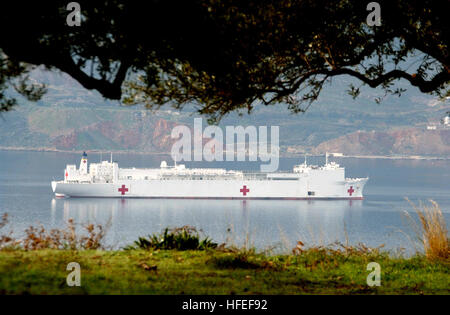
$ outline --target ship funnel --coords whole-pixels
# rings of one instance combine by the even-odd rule
[[[82,158],[81,158],[79,170],[80,170],[80,174],[85,174],[89,173],[87,171],[87,156],[86,152],[83,152]]]

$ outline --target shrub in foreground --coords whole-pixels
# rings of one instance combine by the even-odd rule
[[[146,249],[167,250],[171,249],[182,250],[203,250],[217,248],[217,243],[212,242],[212,240],[207,237],[201,239],[199,234],[195,227],[185,226],[172,229],[166,228],[163,233],[150,235],[149,238],[141,237],[130,246],[126,247],[126,249]]]

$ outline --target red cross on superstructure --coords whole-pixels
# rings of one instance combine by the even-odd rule
[[[243,194],[243,196],[246,196],[247,193],[251,191],[247,188],[247,187],[245,184],[241,190],[240,188],[240,192],[244,193]]]
[[[125,192],[128,192],[128,188],[125,187],[125,185],[122,185],[122,187],[118,189],[119,193],[120,191],[122,195],[125,195]]]
[[[352,194],[354,191],[353,187],[352,186],[347,190],[350,196],[352,196]]]

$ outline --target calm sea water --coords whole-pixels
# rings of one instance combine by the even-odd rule
[[[362,243],[371,246],[384,245],[389,251],[404,248],[406,254],[414,252],[415,234],[403,212],[408,211],[414,216],[414,210],[405,197],[416,203],[432,199],[440,204],[448,225],[450,221],[450,160],[395,160],[343,158],[334,160],[347,168],[347,177],[371,177],[365,189],[365,201],[250,200],[246,201],[232,200],[97,199],[93,198],[55,199],[49,183],[53,179],[62,179],[65,164],[79,163],[80,154],[61,153],[0,151],[0,214],[8,212],[11,222],[5,230],[12,230],[19,237],[27,226],[41,224],[47,228],[62,228],[70,217],[78,223],[89,223],[109,224],[106,242],[115,249],[131,243],[139,237],[162,231],[165,227],[194,226],[217,242],[226,242],[238,245],[246,244],[262,249],[275,248],[276,252],[290,250],[298,240],[308,245],[324,245],[339,241],[344,242],[348,239],[351,244]],[[115,154],[114,159],[122,167],[159,167],[161,159],[168,157],[128,154]],[[191,167],[224,167],[229,169],[258,170],[260,164],[247,162],[198,163],[185,163]],[[280,159],[280,170],[290,170],[294,164],[302,163],[304,159]],[[317,157],[308,159],[312,164],[322,164],[324,159]],[[90,162],[100,161],[100,154],[89,154]],[[102,157],[107,160],[110,155],[106,154]]]

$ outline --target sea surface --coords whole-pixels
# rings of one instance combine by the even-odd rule
[[[193,226],[218,243],[225,242],[239,246],[253,246],[261,250],[271,250],[275,252],[289,252],[299,240],[307,246],[327,245],[338,241],[355,245],[361,243],[373,247],[384,245],[383,249],[408,255],[420,249],[417,244],[417,237],[410,220],[417,218],[411,202],[417,205],[420,201],[428,205],[431,198],[440,205],[448,226],[450,222],[450,160],[367,159],[349,158],[331,158],[346,168],[346,177],[370,177],[364,191],[365,199],[361,201],[250,200],[191,200],[79,198],[55,199],[49,182],[54,179],[62,179],[65,164],[79,164],[80,153],[9,151],[0,151],[0,215],[7,212],[11,223],[2,229],[0,234],[12,230],[17,237],[21,237],[25,229],[31,225],[43,225],[46,229],[63,228],[69,218],[73,218],[78,224],[91,223],[101,224],[108,227],[105,241],[110,248],[120,248],[131,243],[139,237],[160,232],[167,227]],[[114,154],[113,158],[122,167],[159,167],[161,160],[165,159],[171,164],[170,158],[158,155]],[[259,170],[259,162],[186,162],[187,167],[220,167],[250,171]],[[288,171],[296,164],[303,163],[303,158],[280,158],[280,170]],[[89,163],[111,158],[109,153],[99,154],[89,154]],[[322,165],[324,157],[308,157],[308,163]]]

